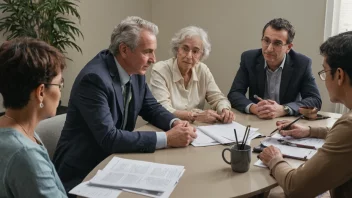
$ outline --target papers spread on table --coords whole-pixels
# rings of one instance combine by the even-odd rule
[[[104,187],[103,189],[117,189],[153,197],[169,197],[185,170],[184,166],[172,165],[126,159],[114,157],[103,170],[99,171],[88,183],[81,186],[75,187],[79,189],[95,186],[93,187]],[[100,192],[102,189],[96,188],[95,191]],[[72,194],[78,194],[77,191],[73,191]]]
[[[119,195],[122,191],[117,189],[102,187],[94,186],[90,185],[88,181],[80,184],[71,190],[69,193],[72,194],[84,197],[91,198],[115,198],[119,196]]]
[[[197,131],[196,132],[198,136],[192,143],[193,146],[208,146],[220,144],[227,144],[236,142],[236,139],[234,133],[234,129],[236,129],[238,141],[241,143],[244,137],[246,126],[240,124],[236,122],[233,122],[229,124],[218,124],[206,126],[201,126],[197,127]],[[256,137],[262,135],[258,132],[258,128],[251,128],[248,138],[247,142],[255,138]]]

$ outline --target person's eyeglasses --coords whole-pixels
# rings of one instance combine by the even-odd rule
[[[289,44],[288,43],[284,44],[280,41],[276,41],[272,42],[268,39],[266,38],[265,38],[261,39],[261,41],[264,48],[265,46],[265,48],[269,47],[270,44],[272,44],[272,47],[275,49],[280,49],[284,46]]]
[[[331,71],[333,70],[323,70],[319,72],[318,73],[318,74],[321,80],[325,81],[326,79],[326,72]]]
[[[64,87],[64,79],[63,77],[60,84],[43,83],[41,83],[47,86],[58,86],[60,90],[61,91]]]
[[[186,45],[183,45],[181,48],[181,49],[183,52],[183,53],[187,55],[190,51],[191,53],[192,51],[193,57],[197,57],[197,58],[201,56],[203,52],[202,50],[197,48],[191,49]]]

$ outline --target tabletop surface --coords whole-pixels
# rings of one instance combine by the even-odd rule
[[[245,173],[239,173],[233,172],[230,166],[224,162],[221,156],[222,150],[229,146],[220,145],[204,147],[195,147],[191,146],[183,148],[173,148],[157,150],[153,153],[112,154],[98,165],[87,176],[83,181],[88,181],[95,175],[97,171],[103,169],[113,156],[117,156],[122,158],[169,164],[185,166],[186,170],[170,197],[246,197],[255,195],[267,191],[277,185],[277,181],[269,175],[269,170],[265,168],[261,168],[253,165],[257,160],[257,154],[252,152],[251,165],[249,171]],[[258,118],[254,115],[243,114],[233,109],[236,115],[235,121],[243,125],[250,125],[255,128],[259,128],[259,132],[265,135],[269,135],[276,127],[276,121],[285,119],[293,121],[296,117],[285,117],[268,120],[263,120]],[[322,120],[316,120],[312,121],[303,119],[298,121],[299,124],[310,126],[326,126],[331,127],[342,114],[319,112],[319,114],[330,116],[330,118]],[[160,131],[159,129],[149,124],[135,130],[149,130]],[[145,197],[140,195],[123,192],[119,197],[123,198],[132,197]],[[251,140],[251,146],[257,146],[263,138]],[[205,125],[200,123],[193,123],[196,125]],[[227,159],[230,159],[228,151]]]

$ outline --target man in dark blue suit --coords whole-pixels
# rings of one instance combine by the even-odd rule
[[[242,112],[256,114],[259,118],[270,119],[287,115],[299,115],[298,108],[304,106],[321,108],[321,98],[314,78],[312,74],[311,59],[303,55],[292,50],[293,43],[292,42],[295,35],[294,29],[290,22],[281,18],[276,18],[267,23],[263,29],[262,36],[262,48],[260,49],[246,51],[242,54],[240,66],[228,95],[228,98],[231,103],[232,107]],[[249,100],[245,95],[249,87]],[[254,95],[259,96],[254,99]]]
[[[67,192],[82,181],[87,174],[100,162],[112,153],[153,152],[157,149],[169,147],[183,147],[188,145],[196,136],[195,130],[188,122],[177,119],[157,102],[152,95],[146,83],[144,75],[150,65],[155,62],[156,38],[158,27],[154,24],[138,17],[127,17],[113,30],[109,50],[103,50],[98,54],[84,67],[75,80],[70,97],[66,121],[53,159],[54,164]],[[133,132],[138,114],[150,123],[167,132],[149,132],[143,131]]]

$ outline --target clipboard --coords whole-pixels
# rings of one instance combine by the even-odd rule
[[[297,160],[306,161],[308,160],[306,155],[304,158],[303,158],[295,156],[288,155],[286,154],[282,154],[284,158],[296,159]],[[266,146],[265,146],[261,144],[259,146],[253,147],[253,150],[251,150],[255,153],[261,153]]]

